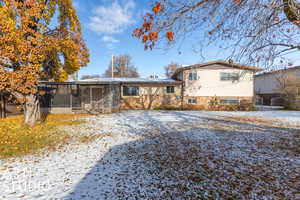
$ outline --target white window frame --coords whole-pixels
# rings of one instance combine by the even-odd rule
[[[198,73],[196,72],[189,72],[188,80],[193,81],[198,80]]]
[[[220,81],[239,81],[240,77],[239,73],[235,72],[220,72]]]
[[[221,105],[239,105],[240,104],[240,100],[238,99],[221,99],[220,102]]]
[[[122,87],[122,96],[127,97],[134,97],[141,96],[139,95],[140,93],[140,86],[133,86],[129,85],[131,86],[126,86],[126,85]],[[125,90],[125,87],[132,88],[137,88],[137,95],[126,95],[124,94]]]
[[[195,98],[188,98],[188,104],[197,104],[197,99]]]
[[[175,86],[166,86],[166,93],[169,94],[174,94],[176,89]],[[169,88],[173,88],[171,91],[171,92],[167,89]]]

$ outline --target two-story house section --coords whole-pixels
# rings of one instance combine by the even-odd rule
[[[189,105],[196,107],[207,108],[213,99],[217,99],[218,103],[226,105],[238,104],[242,101],[246,101],[251,104],[254,100],[254,73],[260,70],[260,68],[252,66],[243,65],[220,60],[211,62],[193,65],[180,68],[176,70],[173,76],[174,80],[179,80],[183,82],[183,89],[182,94],[183,100],[183,104],[188,106]]]
[[[261,101],[257,102],[264,105],[284,105],[288,99],[282,99],[283,96],[287,96],[283,93],[290,91],[295,94],[295,97],[300,95],[300,90],[293,92],[298,87],[299,89],[300,77],[300,66],[295,66],[293,67],[287,68],[279,70],[258,74],[255,76],[255,80],[254,84],[256,95],[261,98],[257,98]]]

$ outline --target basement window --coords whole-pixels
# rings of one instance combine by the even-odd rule
[[[220,104],[225,105],[238,105],[239,104],[239,100],[237,99],[221,99]]]
[[[139,86],[123,86],[123,96],[139,96]]]
[[[197,99],[195,98],[192,98],[188,99],[188,104],[197,104]]]
[[[170,94],[175,93],[175,87],[173,86],[167,86],[166,89],[167,93]]]

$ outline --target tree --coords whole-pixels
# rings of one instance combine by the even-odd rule
[[[72,0],[0,0],[0,92],[7,92],[13,96],[16,100],[24,105],[25,124],[34,125],[36,121],[40,118],[38,84],[39,80],[47,80],[62,81],[67,80],[69,75],[73,74],[88,63],[89,54],[85,44],[82,38],[80,23],[75,10],[72,4]],[[58,16],[57,24],[52,23],[53,16]]]
[[[114,57],[114,63],[113,61],[114,67],[113,65],[114,70],[114,74],[113,72],[115,78],[120,77],[126,77],[130,78],[139,77],[139,74],[136,67],[133,65],[131,56],[127,54],[123,55]],[[111,61],[107,69],[104,74],[104,77],[112,77],[112,63]]]
[[[295,52],[299,54],[300,46],[300,40],[298,39],[300,35],[300,5],[299,0],[195,0],[162,0],[155,3],[152,7],[152,12],[145,15],[142,26],[136,29],[133,34],[134,37],[140,38],[145,45],[145,49],[151,49],[156,45],[160,44],[165,45],[165,40],[171,45],[177,41],[195,37],[199,42],[199,50],[203,52],[209,45],[214,45],[231,52],[230,58],[247,63],[254,63],[263,66],[270,66],[276,60],[285,58],[287,53]]]
[[[299,104],[295,103],[297,98],[300,94],[300,79],[295,73],[287,71],[288,70],[282,70],[276,77],[277,83],[277,87],[278,91],[281,95],[281,99],[282,97],[285,101],[285,103],[284,103],[287,108],[296,109],[296,108],[299,109]]]
[[[80,78],[83,80],[92,79],[98,78],[101,78],[101,75],[97,74],[93,75],[84,75]]]
[[[178,68],[182,67],[182,66],[176,63],[172,63],[174,62],[171,63],[166,66],[165,67],[165,76],[169,78],[171,78],[174,73]]]

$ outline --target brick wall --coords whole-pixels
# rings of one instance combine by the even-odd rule
[[[122,98],[121,103],[121,109],[126,110],[143,110],[162,109],[175,108],[180,109],[181,107],[181,96],[171,95],[156,95],[158,96],[150,95],[143,95],[139,97],[132,97]]]
[[[121,101],[121,109],[126,110],[147,110],[158,109],[175,108],[180,109],[182,105],[181,85],[172,85],[168,84],[152,85],[148,84],[146,85],[139,85],[139,96],[123,96],[122,94]],[[166,93],[166,87],[169,86],[174,86],[175,88],[175,92],[170,94]]]
[[[209,110],[211,105],[210,102],[215,98],[217,99],[218,103],[219,106],[223,106],[225,110],[227,105],[223,105],[219,102],[223,99],[235,99],[239,100],[240,104],[254,104],[253,99],[253,97],[237,97],[239,96],[233,97],[225,97],[227,96],[219,97],[209,97],[185,96],[183,99],[183,108],[186,109],[205,110]],[[196,99],[196,104],[194,104],[188,103],[189,98],[190,99]]]

